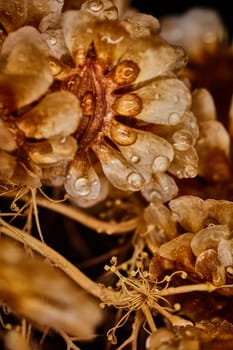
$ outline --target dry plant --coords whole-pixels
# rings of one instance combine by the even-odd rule
[[[233,223],[231,142],[233,113],[229,100],[227,122],[223,112],[207,84],[202,86],[200,77],[204,65],[218,57],[228,75],[228,97],[232,92],[232,49],[225,39],[225,29],[216,13],[198,8],[178,17],[159,20],[150,15],[141,13],[129,7],[129,1],[96,0],[76,1],[50,0],[0,0],[0,194],[1,198],[0,227],[0,298],[1,302],[0,329],[1,348],[9,350],[84,349],[181,350],[232,349],[233,343]],[[190,41],[188,26],[194,30],[196,40]],[[202,37],[199,22],[207,34]]]

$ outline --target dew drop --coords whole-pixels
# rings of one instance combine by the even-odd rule
[[[180,117],[178,113],[173,112],[173,113],[170,114],[168,119],[169,123],[169,124],[174,125],[178,123],[179,123],[180,119]]]
[[[197,174],[197,169],[191,165],[189,165],[185,167],[184,172],[184,176],[190,178],[188,177],[192,178],[196,176]]]
[[[159,156],[155,158],[152,165],[152,171],[155,173],[159,172],[163,172],[166,171],[170,163],[168,158],[163,156]]]
[[[128,175],[127,180],[130,186],[132,186],[134,188],[140,190],[144,183],[144,181],[143,177],[139,173],[133,172]]]
[[[135,155],[133,155],[130,160],[131,160],[132,164],[133,162],[134,164],[139,162],[140,160],[139,156]]]
[[[184,130],[181,130],[177,131],[173,134],[172,139],[174,143],[173,145],[175,149],[179,150],[180,151],[185,151],[189,149],[192,146],[193,142],[192,136],[188,131]]]
[[[80,178],[76,180],[74,185],[75,189],[80,196],[87,196],[90,192],[90,187],[87,179],[85,178]]]
[[[152,190],[150,193],[149,197],[151,201],[160,200],[162,199],[162,196],[160,192],[156,190]]]
[[[53,37],[49,38],[49,43],[53,46],[57,44],[57,38],[55,36],[51,36]]]
[[[99,0],[92,0],[87,2],[87,7],[88,7],[90,11],[94,12],[98,12],[102,10],[104,5],[103,6],[103,2]]]

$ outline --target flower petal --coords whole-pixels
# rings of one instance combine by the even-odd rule
[[[183,68],[185,66],[187,59],[184,51],[181,47],[177,47],[169,45],[162,39],[157,36],[152,37],[144,37],[134,40],[132,40],[130,45],[121,58],[121,60],[128,60],[132,61],[136,63],[140,69],[140,72],[136,80],[137,84],[154,78],[158,76],[164,75],[171,71]]]
[[[10,180],[14,173],[17,165],[17,160],[15,156],[11,155],[6,152],[2,150],[0,150],[0,165],[1,163],[0,172],[0,181],[4,180],[4,181],[8,179],[9,180]]]
[[[75,132],[79,124],[82,112],[78,99],[71,93],[66,91],[58,91],[60,92],[55,92],[48,95],[35,107],[28,112],[23,115],[17,122],[18,127],[25,133],[26,137],[38,139],[49,138],[58,135],[62,136],[66,136],[71,134]]]
[[[62,21],[62,25],[64,37],[66,45],[70,52],[73,58],[77,65],[80,65],[84,64],[87,52],[91,45],[93,37],[93,28],[96,18],[88,13],[83,13],[80,11],[71,10],[63,13]]]
[[[122,95],[117,97],[113,105],[115,112],[121,115],[132,117],[133,116],[140,120],[151,123],[169,125],[174,125],[179,123],[184,117],[185,112],[191,107],[191,97],[188,89],[182,81],[174,78],[166,78],[154,81],[135,91],[134,93]]]
[[[16,140],[12,131],[12,129],[13,129],[11,124],[3,121],[0,118],[0,150],[11,152],[17,149],[17,145]]]
[[[28,13],[28,0],[20,0],[10,1],[0,0],[0,22],[8,33],[15,30],[23,25],[26,21]]]
[[[118,147],[125,158],[130,163],[143,174],[144,178],[149,181],[153,173],[161,172],[165,172],[173,159],[174,154],[172,146],[163,138],[151,133],[133,129],[116,121],[111,124],[110,136],[112,140]],[[134,142],[127,143],[126,139],[126,135],[131,135],[127,137],[129,138],[135,136]]]
[[[198,156],[196,151],[194,147],[190,147],[184,150],[176,149],[175,151],[175,155],[173,160],[169,167],[168,172],[178,177],[179,178],[192,178],[196,176],[198,172]]]
[[[100,20],[116,20],[118,17],[118,13],[117,8],[112,0],[87,0],[82,4],[81,9],[81,11],[87,11],[93,15],[97,16],[99,21]]]
[[[199,231],[203,227],[208,216],[208,210],[205,203],[201,198],[189,195],[185,196],[181,196],[170,201],[169,206],[173,213],[177,215],[177,220],[180,224],[186,231],[195,232]]]
[[[144,177],[140,173],[136,168],[128,163],[126,159],[122,156],[120,152],[116,150],[103,141],[102,142],[92,146],[93,149],[101,163],[103,171],[110,182],[113,186],[121,190],[126,191],[138,191],[144,187],[145,181]]]
[[[158,174],[154,174],[152,178],[148,184],[141,190],[141,192],[144,197],[148,202],[156,203],[164,203],[170,200],[176,196],[178,192],[178,189],[176,184],[173,178],[165,173],[156,173]]]
[[[113,67],[127,50],[129,45],[129,35],[122,25],[117,21],[108,21],[100,23],[95,25],[94,36],[94,45],[96,52],[98,60],[104,69]]]
[[[69,136],[67,137],[55,137],[45,141],[39,142],[32,142],[34,143],[27,142],[24,147],[27,153],[27,154],[34,163],[40,166],[46,166],[58,163],[62,161],[71,161],[75,154],[77,149],[77,145],[76,141],[73,137]]]
[[[100,180],[100,178],[94,169],[89,160],[81,157],[76,157],[70,166],[64,185],[67,193],[71,196],[72,201],[73,201],[78,205],[82,207],[88,207],[93,205],[104,199],[106,197],[108,190],[104,182]]]
[[[192,110],[199,123],[205,121],[211,120],[215,120],[216,118],[216,109],[213,97],[212,96],[209,92],[209,91],[203,88],[201,89],[197,89],[193,91],[192,96]]]

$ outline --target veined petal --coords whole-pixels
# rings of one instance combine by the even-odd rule
[[[63,14],[62,19],[62,25],[64,37],[66,45],[70,52],[73,58],[77,65],[82,65],[84,62],[88,49],[89,49],[93,39],[93,28],[96,18],[88,13],[73,10],[67,11]]]
[[[121,190],[126,191],[137,191],[143,188],[145,184],[145,179],[135,167],[128,163],[128,161],[122,156],[120,152],[116,150],[102,140],[101,144],[93,145],[92,147],[98,158],[102,166],[103,171],[110,182],[113,186]]]
[[[129,38],[129,34],[119,22],[115,21],[105,21],[107,22],[102,22],[95,25],[94,36],[94,45],[96,52],[98,61],[101,63],[104,68],[109,68],[113,67],[127,50],[130,43]]]
[[[76,157],[74,161],[71,164],[68,171],[64,185],[67,193],[70,195],[72,200],[78,205],[84,207],[88,207],[98,202],[104,198],[106,194],[105,188],[106,189],[105,185],[100,179],[90,162],[88,158]]]
[[[130,45],[125,52],[121,58],[121,60],[130,60],[136,63],[140,69],[140,72],[136,80],[137,83],[146,81],[161,75],[164,75],[171,71],[183,68],[185,66],[187,59],[184,50],[180,47],[172,46],[168,44],[163,40],[157,36],[152,37],[144,37],[136,39],[131,41]]]
[[[121,95],[115,99],[112,107],[117,114],[132,117],[151,123],[157,124],[172,125],[178,124],[184,117],[185,112],[191,107],[191,96],[187,87],[183,82],[175,78],[163,78],[152,82],[137,90],[132,93]]]
[[[78,99],[71,93],[66,91],[61,91],[59,92],[55,92],[48,95],[35,107],[28,112],[23,115],[20,119],[16,121],[18,126],[24,133],[26,137],[38,139],[49,138],[58,135],[63,136],[67,136],[75,132],[79,124],[81,118],[82,112]]]
[[[172,146],[163,138],[151,133],[138,130],[134,130],[131,128],[118,122],[114,121],[112,124],[110,132],[110,136],[112,140],[118,147],[123,155],[127,160],[131,164],[142,173],[145,179],[150,180],[152,173],[165,172],[173,159],[174,154]],[[127,146],[127,142],[123,143],[122,140],[122,134],[125,139],[127,134],[130,135],[135,134],[134,142],[130,142]]]

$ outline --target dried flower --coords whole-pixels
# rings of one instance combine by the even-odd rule
[[[15,158],[13,163],[9,160],[5,161],[11,169],[12,176],[6,175],[11,183],[19,183],[15,168],[15,164],[24,168],[24,176],[27,169],[37,176],[37,187],[42,180],[53,185],[64,185],[67,192],[79,206],[91,206],[107,196],[109,184],[123,191],[141,191],[148,201],[168,201],[178,192],[173,178],[168,173],[179,177],[194,177],[197,172],[197,155],[194,147],[198,134],[198,130],[195,118],[190,110],[191,104],[191,97],[188,87],[175,75],[185,64],[186,60],[183,50],[179,47],[171,46],[158,36],[139,30],[135,38],[134,20],[117,20],[117,9],[109,5],[111,1],[100,1],[96,8],[96,2],[86,1],[79,11],[70,11],[45,17],[40,24],[42,35],[31,26],[26,26],[9,35],[2,46],[1,93],[4,113],[2,118],[4,123],[10,123],[10,128],[14,131],[11,137],[17,144],[17,152],[20,157],[5,151],[4,157],[8,159],[10,154]],[[140,14],[134,18],[140,28]],[[22,179],[22,183],[27,182],[34,185],[33,181]]]

